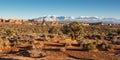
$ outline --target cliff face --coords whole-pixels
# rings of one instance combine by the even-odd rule
[[[21,24],[27,20],[19,20],[11,19],[5,20],[7,19],[0,18],[0,23],[12,23],[17,24]]]

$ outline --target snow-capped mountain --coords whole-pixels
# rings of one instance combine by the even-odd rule
[[[109,23],[113,23],[120,24],[120,19],[112,18],[100,18],[97,16],[92,17],[86,16],[74,17],[60,16],[43,16],[45,17],[34,18],[34,20],[43,21],[43,20],[50,21],[73,21],[86,22],[91,22],[89,23],[93,22],[91,23],[96,22],[100,22]]]
[[[72,17],[60,16],[55,17],[57,16],[46,16],[44,17],[34,18],[34,20],[43,20],[43,19],[47,21],[50,21],[55,20],[59,21],[72,20],[98,20],[100,18],[96,16],[94,17],[83,16],[77,17]]]

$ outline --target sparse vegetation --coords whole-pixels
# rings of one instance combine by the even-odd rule
[[[83,44],[83,50],[88,50],[88,51],[92,50],[96,50],[97,48],[95,47],[97,46],[91,43],[87,43],[89,44]]]
[[[105,25],[93,26],[84,26],[80,24],[82,23],[77,22],[73,22],[66,24],[67,23],[63,23],[63,25],[59,25],[61,24],[50,26],[52,25],[48,22],[43,22],[45,23],[38,23],[33,25],[17,24],[16,25],[12,24],[0,24],[0,52],[1,54],[12,53],[17,55],[18,54],[22,54],[20,55],[34,58],[40,58],[45,57],[51,55],[48,53],[59,53],[57,52],[64,54],[62,53],[63,51],[65,55],[66,54],[73,54],[69,52],[75,52],[84,54],[85,52],[88,53],[93,53],[93,52],[97,54],[102,51],[102,52],[111,51],[115,50],[116,52],[118,50],[119,52],[119,48],[118,47],[114,47],[115,45],[119,46],[120,44],[120,37],[119,33],[120,29],[120,26],[116,25],[112,26]],[[22,51],[26,51],[28,53],[20,52]],[[61,52],[59,52],[60,50]],[[82,52],[83,50],[84,52]]]
[[[49,31],[49,33],[53,34],[57,34],[61,35],[62,33],[61,28],[57,26],[52,26]]]
[[[62,30],[64,34],[68,34],[73,40],[78,38],[79,36],[83,36],[83,29],[79,22],[73,22],[68,25],[64,25],[62,29]]]
[[[30,57],[34,58],[45,57],[46,56],[45,53],[42,52],[37,50],[32,50],[28,53],[30,53]]]

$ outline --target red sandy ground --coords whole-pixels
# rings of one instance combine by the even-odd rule
[[[46,52],[47,56],[46,57],[38,58],[33,58],[22,56],[17,55],[16,53],[12,54],[0,54],[1,59],[0,60],[10,60],[8,59],[14,60],[18,59],[19,60],[120,60],[120,50],[119,49],[114,51],[115,52],[104,51],[90,52],[85,51],[81,51],[80,52],[79,47],[74,46],[70,47],[67,48],[67,51],[63,52],[61,52],[60,53],[59,48],[64,46],[60,46],[63,44],[57,43],[46,42],[46,47],[44,48],[48,50]],[[118,48],[120,48],[120,45],[115,46]]]
[[[120,60],[119,56],[117,56],[113,53],[103,51],[95,52],[90,52],[76,51],[68,51],[70,50],[66,51],[66,53],[61,52],[57,51],[47,51],[47,56],[42,58],[31,58],[22,56],[18,56],[14,54],[2,54],[2,56],[0,57],[5,58],[9,58],[23,60]]]

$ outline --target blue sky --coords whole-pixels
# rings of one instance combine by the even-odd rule
[[[42,16],[50,15],[65,16],[71,16],[75,17],[82,16],[97,16],[103,18],[103,17],[107,17],[120,18],[120,0],[0,0],[0,17],[5,18],[23,19],[36,18]]]

